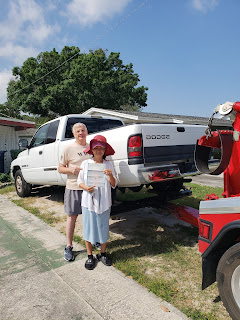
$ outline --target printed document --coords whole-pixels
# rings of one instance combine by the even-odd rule
[[[87,183],[87,187],[88,186],[105,187],[105,182],[106,176],[103,171],[106,169],[106,165],[102,163],[88,163]]]

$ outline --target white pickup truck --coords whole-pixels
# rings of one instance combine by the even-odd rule
[[[139,191],[143,185],[152,186],[153,190],[164,197],[168,196],[168,198],[181,196],[189,191],[184,191],[183,181],[185,176],[195,171],[194,162],[194,150],[197,139],[204,134],[205,126],[195,125],[171,124],[134,124],[124,125],[121,120],[110,118],[99,118],[77,114],[72,114],[57,118],[42,125],[35,134],[32,139],[28,147],[27,140],[21,139],[19,143],[25,148],[11,164],[11,174],[15,181],[16,192],[21,198],[30,195],[32,186],[37,185],[57,185],[64,186],[66,182],[66,175],[60,174],[57,170],[61,153],[66,145],[72,142],[73,137],[71,129],[74,123],[79,122],[85,123],[88,129],[89,134],[86,141],[90,141],[96,133],[104,135],[115,151],[115,155],[106,158],[113,162],[118,180],[118,187],[123,193],[127,187],[134,191]]]

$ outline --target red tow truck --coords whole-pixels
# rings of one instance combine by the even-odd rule
[[[221,199],[214,194],[206,195],[205,200],[200,202],[199,211],[193,208],[181,207],[175,208],[175,215],[179,218],[192,224],[199,228],[199,250],[202,255],[202,288],[203,290],[216,281],[217,281],[220,296],[222,301],[230,316],[235,320],[240,320],[240,137],[240,102],[227,102],[224,104],[219,104],[214,110],[213,114],[210,118],[206,132],[197,142],[195,152],[195,163],[198,170],[203,173],[213,175],[217,175],[223,172],[224,178],[224,191]],[[228,116],[232,122],[233,130],[223,130],[211,131],[213,116],[218,113],[223,117]],[[208,166],[212,148],[221,150],[221,158],[218,167],[212,170]]]

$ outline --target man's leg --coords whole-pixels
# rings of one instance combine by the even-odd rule
[[[67,217],[66,228],[67,245],[68,248],[68,246],[73,247],[72,243],[73,239],[73,236],[76,222],[78,215],[72,215]]]

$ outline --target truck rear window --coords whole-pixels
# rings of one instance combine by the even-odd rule
[[[69,118],[67,122],[67,125],[65,134],[65,138],[69,139],[73,137],[72,130],[72,126],[76,123],[78,122],[83,123],[86,125],[89,134],[94,133],[105,130],[110,129],[121,126],[123,125],[121,121],[119,120],[109,119],[89,118]]]

